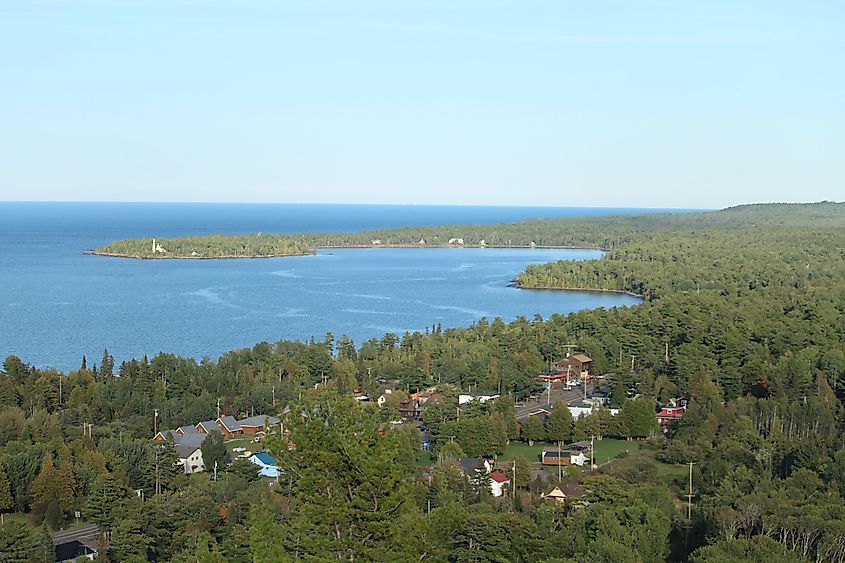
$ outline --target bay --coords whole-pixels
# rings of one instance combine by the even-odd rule
[[[28,363],[65,370],[78,368],[83,354],[97,363],[105,347],[120,361],[164,351],[195,357],[216,357],[228,350],[281,339],[321,339],[326,332],[349,335],[357,344],[388,332],[421,331],[439,322],[444,328],[468,325],[482,317],[512,319],[602,307],[629,306],[639,300],[620,294],[517,290],[507,285],[528,263],[598,258],[598,251],[547,249],[323,249],[313,256],[245,260],[195,261],[138,261],[82,255],[83,251],[115,239],[145,236],[179,236],[210,233],[345,231],[402,226],[453,223],[497,223],[538,217],[593,216],[648,210],[578,208],[338,205],[64,203],[20,203],[0,202],[0,357],[15,353]]]

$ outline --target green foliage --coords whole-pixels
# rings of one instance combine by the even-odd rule
[[[523,422],[522,431],[522,439],[532,445],[536,441],[541,441],[546,439],[546,431],[542,422],[538,416],[530,416]]]
[[[297,449],[278,448],[273,452],[290,479],[291,491],[299,509],[291,524],[296,556],[336,553],[344,558],[361,558],[380,559],[390,552],[392,538],[395,532],[394,518],[401,514],[409,500],[411,470],[413,466],[414,450],[406,436],[396,432],[379,433],[379,418],[369,409],[363,409],[352,399],[324,393],[309,398],[297,411],[303,411],[305,416],[289,420],[290,438]]]
[[[570,411],[564,403],[558,401],[554,406],[546,422],[546,433],[548,441],[553,442],[567,442],[571,441],[574,427],[574,420]]]
[[[201,445],[201,450],[204,464],[207,470],[212,470],[215,466],[215,462],[220,469],[224,466],[227,455],[227,452],[222,433],[217,430],[212,430],[204,440]]]

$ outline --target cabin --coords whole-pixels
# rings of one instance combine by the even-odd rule
[[[583,466],[589,461],[582,451],[572,450],[544,450],[541,455],[541,464],[548,466],[565,466],[572,465]]]
[[[552,491],[542,497],[547,500],[560,503],[564,503],[566,500],[566,495],[559,487],[555,487]]]

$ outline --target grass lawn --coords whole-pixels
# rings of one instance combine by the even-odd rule
[[[689,465],[679,464],[658,463],[657,472],[658,477],[662,477],[673,478],[681,476],[687,476],[689,471]]]
[[[640,442],[615,439],[604,439],[594,442],[594,461],[597,465],[601,465],[627,451],[631,454],[640,450],[641,446]]]
[[[499,459],[503,461],[507,461],[511,460],[516,456],[521,456],[525,458],[530,462],[539,462],[541,453],[545,449],[552,449],[557,448],[555,444],[544,442],[535,442],[533,446],[529,446],[526,442],[516,441],[511,441]]]
[[[245,437],[232,439],[225,442],[228,454],[235,458],[238,454],[233,453],[233,448],[238,447],[243,447],[252,452],[262,451],[264,449],[262,444],[253,442],[253,437]]]
[[[602,440],[598,440],[594,442],[595,454],[595,463],[600,465],[618,456],[627,450],[631,453],[638,451],[641,445],[640,442],[606,438]],[[499,459],[506,461],[512,460],[514,456],[520,455],[531,462],[539,462],[541,453],[545,449],[550,449],[555,450],[558,445],[546,442],[538,442],[531,446],[524,442],[514,441],[507,446],[504,453]]]

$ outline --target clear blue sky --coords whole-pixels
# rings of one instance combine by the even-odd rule
[[[0,200],[235,201],[494,204],[600,206],[717,207],[743,202],[845,199],[845,1],[643,0],[426,0],[45,0],[0,2]]]

